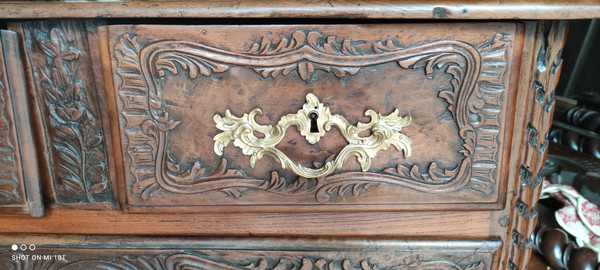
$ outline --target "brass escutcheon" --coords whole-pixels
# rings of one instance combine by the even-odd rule
[[[250,166],[255,167],[257,161],[261,159],[265,154],[270,156],[280,163],[283,169],[290,169],[299,176],[310,178],[317,178],[326,176],[341,168],[352,156],[356,156],[363,172],[370,168],[372,158],[381,150],[387,150],[392,144],[399,151],[403,152],[405,157],[411,157],[411,139],[399,132],[411,122],[410,116],[400,117],[397,108],[391,114],[384,116],[369,109],[364,114],[372,119],[369,123],[359,123],[355,126],[351,124],[341,115],[332,115],[329,108],[324,106],[314,94],[309,93],[306,97],[306,102],[296,114],[290,114],[283,116],[275,126],[258,125],[254,119],[256,115],[262,113],[262,109],[256,108],[240,117],[233,116],[227,109],[223,118],[220,114],[215,114],[214,119],[217,128],[222,131],[214,137],[214,150],[219,155],[223,155],[223,150],[232,140],[234,145],[242,149],[242,153],[250,156]],[[332,126],[337,127],[348,143],[334,159],[325,163],[321,168],[308,168],[294,162],[276,147],[284,137],[286,131],[289,126],[295,126],[310,144],[316,144]],[[360,137],[359,133],[366,130],[371,130],[371,135],[367,137]],[[259,138],[254,135],[255,131],[264,134],[264,138]],[[310,126],[316,122],[317,127]]]

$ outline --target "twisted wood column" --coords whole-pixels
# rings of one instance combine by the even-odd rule
[[[585,247],[577,247],[577,245],[569,239],[567,234],[562,230],[554,228],[550,228],[544,225],[539,225],[533,234],[534,249],[544,256],[546,261],[553,269],[582,270],[600,269],[600,264],[598,264],[598,254],[592,249]]]

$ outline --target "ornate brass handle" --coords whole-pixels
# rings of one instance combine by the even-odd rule
[[[218,129],[224,131],[214,137],[215,142],[214,149],[218,155],[223,155],[223,149],[233,140],[234,145],[242,149],[242,153],[250,156],[250,164],[253,168],[257,161],[261,159],[265,154],[270,156],[280,163],[283,169],[290,169],[298,175],[308,178],[317,178],[327,176],[344,165],[352,156],[356,156],[363,172],[370,168],[372,158],[374,158],[379,150],[387,150],[391,144],[399,151],[403,151],[406,158],[411,155],[411,140],[400,132],[402,128],[408,125],[412,119],[408,116],[400,117],[397,109],[386,117],[372,110],[366,110],[365,115],[371,117],[371,121],[367,123],[359,123],[355,126],[351,125],[342,115],[332,115],[329,108],[324,106],[315,95],[309,93],[306,97],[307,102],[303,106],[296,114],[289,114],[282,117],[276,126],[266,126],[257,124],[254,119],[256,115],[262,113],[261,108],[256,108],[240,117],[233,116],[228,109],[225,113],[225,118],[218,114],[213,117]],[[327,162],[323,167],[315,169],[305,167],[292,161],[281,151],[275,147],[283,138],[288,127],[295,126],[310,144],[314,144],[319,141],[332,126],[337,127],[349,144],[344,147],[334,160]],[[357,134],[366,130],[371,130],[371,135],[367,137],[362,137]],[[264,138],[259,138],[254,135],[254,131],[264,134]]]

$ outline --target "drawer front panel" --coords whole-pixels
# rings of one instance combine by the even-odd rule
[[[326,239],[223,238],[219,239],[169,238],[135,238],[85,237],[80,237],[7,237],[15,241],[2,246],[10,248],[12,244],[17,243],[17,251],[8,250],[0,259],[0,264],[5,269],[331,269],[402,269],[411,270],[424,269],[472,270],[497,269],[492,264],[499,242],[494,240],[464,241],[457,240],[444,242],[438,241],[403,240],[347,239],[340,240]],[[34,251],[29,249],[33,245]],[[25,247],[24,251],[19,248]]]
[[[103,29],[110,61],[114,89],[108,91],[114,102],[113,129],[122,170],[121,201],[125,209],[140,211],[148,209],[171,211],[319,211],[501,208],[507,152],[515,90],[511,83],[514,44],[520,44],[519,25],[506,23],[473,25],[459,24],[253,26],[109,26]]]

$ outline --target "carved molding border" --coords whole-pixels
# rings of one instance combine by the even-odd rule
[[[373,52],[358,52],[349,38],[337,43],[337,37],[325,37],[317,32],[305,33],[297,30],[289,39],[284,37],[276,45],[266,38],[254,44],[248,52],[238,53],[211,47],[200,43],[180,41],[159,41],[143,46],[131,35],[125,34],[114,48],[117,64],[117,73],[121,80],[118,92],[123,104],[119,106],[127,140],[125,147],[130,159],[129,170],[135,178],[134,191],[146,200],[157,189],[184,194],[221,191],[237,198],[248,188],[288,195],[301,195],[314,194],[317,201],[324,202],[350,194],[357,196],[376,184],[390,184],[428,193],[447,193],[467,188],[484,197],[494,191],[497,171],[502,94],[505,90],[506,50],[510,45],[506,34],[497,33],[493,40],[476,47],[463,42],[451,40],[438,41],[406,49],[393,41],[373,43]],[[191,78],[225,72],[232,66],[250,68],[264,77],[286,76],[294,71],[307,83],[317,79],[313,75],[316,69],[329,72],[338,77],[356,74],[364,66],[396,62],[403,69],[423,69],[426,76],[432,78],[435,70],[439,69],[452,76],[452,91],[440,91],[437,95],[448,103],[447,109],[455,120],[463,142],[462,161],[454,168],[440,168],[434,161],[425,169],[415,165],[399,164],[380,173],[370,172],[347,172],[316,179],[299,178],[289,183],[274,171],[269,180],[248,176],[243,171],[229,169],[224,159],[217,170],[209,172],[197,161],[189,170],[181,171],[178,163],[167,148],[169,133],[182,122],[171,118],[163,103],[162,92],[156,81],[169,74],[178,74],[180,66]],[[140,112],[148,117],[140,127],[130,124],[130,117],[140,118]]]

